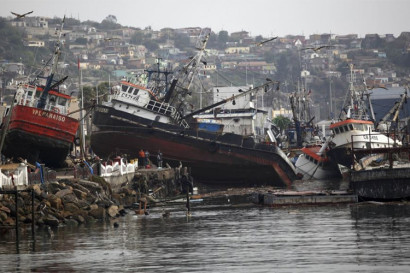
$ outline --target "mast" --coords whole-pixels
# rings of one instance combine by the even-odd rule
[[[52,87],[52,82],[57,69],[58,61],[61,51],[60,53],[60,49],[62,30],[64,25],[65,19],[65,15],[64,17],[60,28],[58,31],[58,39],[55,46],[54,53],[52,58],[50,75],[47,78],[46,86],[45,86],[43,91],[39,99],[37,106],[38,108],[43,109],[45,108],[46,102],[48,95],[48,94]]]

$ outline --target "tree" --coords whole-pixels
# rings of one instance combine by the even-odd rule
[[[229,40],[229,35],[227,31],[220,31],[218,35],[218,40],[217,38],[219,47],[220,48],[224,49],[226,46],[226,44]]]
[[[293,122],[290,119],[282,115],[278,115],[280,116],[276,116],[272,121],[275,125],[279,127],[281,131],[282,131],[290,126],[289,125]]]
[[[131,43],[137,45],[139,45],[143,43],[144,39],[143,33],[141,31],[137,31],[131,38]]]
[[[143,43],[144,46],[150,51],[154,51],[158,50],[159,47],[157,42],[156,42],[152,40],[145,40]]]

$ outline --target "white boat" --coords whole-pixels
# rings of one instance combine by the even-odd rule
[[[327,143],[314,145],[302,148],[301,153],[298,158],[295,164],[296,170],[299,175],[302,175],[302,180],[309,180],[311,179],[320,180],[336,178],[340,178],[340,172],[336,163],[329,160],[326,153],[327,147]]]
[[[380,132],[376,131],[374,123],[375,118],[373,112],[369,94],[367,88],[363,90],[355,90],[353,83],[353,65],[351,65],[350,86],[349,94],[350,96],[350,100],[345,108],[346,114],[344,118],[330,125],[333,134],[329,146],[331,148],[328,154],[331,159],[337,163],[350,168],[356,162],[360,159],[359,152],[365,150],[387,148],[398,147],[402,145],[400,141]],[[367,102],[362,98],[367,97]]]

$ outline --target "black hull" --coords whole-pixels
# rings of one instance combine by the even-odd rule
[[[181,161],[183,165],[191,168],[192,176],[200,182],[208,184],[239,186],[270,185],[281,187],[290,186],[291,182],[297,178],[292,164],[280,149],[271,145],[255,144],[249,141],[244,141],[242,137],[235,135],[226,135],[219,139],[216,134],[192,130],[183,130],[179,126],[153,122],[149,120],[122,112],[106,107],[98,107],[93,116],[93,123],[94,127],[91,138],[91,146],[95,154],[103,158],[123,153],[132,158],[137,158],[139,149],[148,149],[154,157],[159,149],[163,154],[164,160]]]
[[[71,147],[70,143],[47,137],[32,134],[18,130],[10,130],[6,136],[2,153],[7,157],[16,160],[19,156],[23,159],[27,159],[28,162],[33,164],[36,162],[43,163],[49,167],[61,167],[65,166],[65,160],[70,151]]]
[[[352,155],[351,150],[352,149],[344,147],[341,147],[337,148],[333,148],[326,153],[331,161],[349,168],[353,165],[353,159]]]

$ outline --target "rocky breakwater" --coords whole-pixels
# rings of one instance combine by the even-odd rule
[[[76,225],[104,221],[111,221],[127,213],[126,208],[135,208],[141,201],[149,205],[153,205],[159,200],[181,194],[192,179],[188,174],[186,168],[170,168],[151,170],[141,170],[136,173],[131,181],[124,182],[119,186],[114,187],[103,178],[98,176],[90,176],[88,180],[82,179],[62,179],[42,184],[34,184],[27,187],[27,191],[19,192],[17,198],[17,207],[15,195],[9,194],[0,194],[0,227],[11,227],[15,225],[16,214],[18,214],[19,223],[31,224],[33,220],[37,225],[57,226],[62,225]],[[34,193],[34,206],[32,206],[32,196],[31,189]],[[34,220],[33,219],[32,207],[34,207]]]
[[[65,179],[54,182],[47,183],[43,185],[39,184],[29,185],[28,189],[34,191],[34,220],[37,225],[41,225],[58,226],[62,224],[69,225],[75,225],[113,219],[125,214],[124,206],[112,198],[112,193],[110,185],[103,179],[96,176],[91,176],[89,181],[85,180]],[[1,195],[0,206],[0,225],[4,227],[15,225],[16,214],[18,214],[19,223],[32,223],[32,195],[30,191],[19,192],[17,198],[18,206],[16,206],[16,199],[13,195],[7,194]]]

